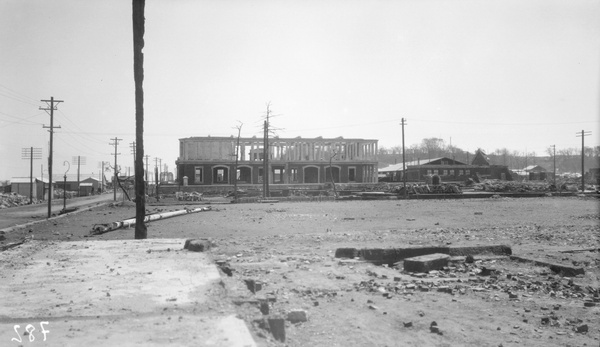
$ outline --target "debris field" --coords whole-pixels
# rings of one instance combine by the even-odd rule
[[[536,198],[499,198],[448,200],[286,202],[259,204],[212,204],[210,211],[147,223],[149,238],[188,238],[187,252],[204,252],[210,255],[220,270],[227,295],[252,332],[258,346],[597,346],[600,342],[600,232],[599,199],[592,197],[540,197]],[[133,239],[133,229],[120,229],[98,235],[90,234],[92,225],[120,221],[132,216],[136,207],[127,204],[87,211],[11,232],[3,244],[29,237],[38,240]],[[147,206],[149,210],[175,211],[184,207],[163,201],[161,206]]]

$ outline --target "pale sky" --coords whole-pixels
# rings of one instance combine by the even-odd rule
[[[575,132],[592,131],[585,145],[600,145],[600,1],[507,0],[495,1],[362,0],[234,1],[186,1],[146,0],[145,50],[145,152],[153,161],[156,156],[174,170],[179,148],[178,139],[193,136],[231,136],[239,120],[243,123],[242,136],[262,136],[262,121],[268,101],[276,117],[271,120],[280,137],[334,137],[378,139],[380,148],[402,145],[400,119],[407,118],[405,145],[419,143],[423,138],[438,137],[470,152],[480,148],[490,152],[500,148],[543,155],[550,144],[560,149],[582,146]],[[38,108],[47,106],[39,100],[53,98],[63,100],[55,114],[54,159],[54,174],[63,174],[67,167],[62,163],[80,155],[87,160],[81,174],[99,174],[99,161],[114,161],[111,138],[120,137],[118,164],[133,171],[133,156],[129,146],[135,139],[135,117],[131,1],[31,0],[1,0],[0,5],[0,180],[29,176],[29,161],[21,158],[21,148],[43,147],[44,159],[34,161],[34,176],[47,175],[47,161],[50,117]],[[72,163],[69,173],[77,172]]]

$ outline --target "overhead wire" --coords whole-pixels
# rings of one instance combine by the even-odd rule
[[[0,83],[0,88],[5,89],[3,90],[0,89],[0,96],[3,96],[7,98],[27,104],[35,106],[39,106],[39,101],[31,98],[27,96],[1,84]]]
[[[43,114],[43,112],[38,113],[34,115],[28,117],[22,118],[10,115],[10,114],[0,111],[0,114],[2,114],[7,117],[12,118],[17,120],[15,121],[5,121],[7,124],[0,125],[0,127],[17,124],[30,124],[43,125],[43,123],[31,121],[28,120],[30,119],[39,116]],[[26,122],[28,123],[23,123]]]

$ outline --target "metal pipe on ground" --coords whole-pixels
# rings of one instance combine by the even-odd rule
[[[92,235],[96,235],[101,234],[123,228],[135,226],[136,221],[135,217],[121,221],[119,221],[106,224],[95,224],[92,229],[90,233]],[[157,220],[165,219],[187,214],[208,211],[212,210],[210,206],[206,207],[191,209],[187,209],[156,214],[146,215],[144,219],[144,223],[145,223]]]

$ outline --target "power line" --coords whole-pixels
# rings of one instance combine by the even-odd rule
[[[99,151],[91,147],[84,142],[83,142],[69,134],[66,135],[69,135],[72,141],[78,143],[74,145],[72,142],[68,142],[64,140],[64,138],[59,136],[57,139],[59,141],[63,144],[72,149],[74,149],[78,151],[81,151],[81,147],[85,147],[88,151],[83,153],[85,153],[101,155],[105,155],[108,153]],[[58,132],[58,134],[66,134],[63,132]]]
[[[7,117],[14,118],[12,119],[17,119],[17,121],[6,122],[9,123],[6,125],[19,124],[25,124],[24,121],[28,122],[29,124],[33,124],[37,125],[42,124],[41,122],[37,122],[29,121],[29,119],[42,115],[44,113],[38,113],[34,115],[24,118],[13,116],[4,112],[0,111],[0,114],[2,114]]]
[[[24,99],[22,100],[27,100],[32,103],[32,105],[38,106],[37,105],[37,99],[29,97],[12,89],[1,84],[0,83],[0,87],[7,90],[9,93],[13,94],[18,97]]]

